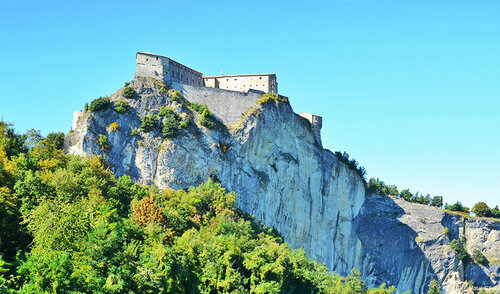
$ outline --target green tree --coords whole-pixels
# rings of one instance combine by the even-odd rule
[[[428,286],[429,288],[427,292],[427,294],[442,294],[441,287],[438,282],[434,279],[433,279]]]
[[[486,217],[490,215],[490,210],[488,206],[485,202],[479,202],[475,204],[472,209],[472,212],[476,214],[476,216],[481,217]]]

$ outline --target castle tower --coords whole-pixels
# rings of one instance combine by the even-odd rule
[[[135,76],[150,77],[160,80],[167,84],[171,84],[172,82],[197,86],[203,86],[203,82],[202,73],[194,70],[175,61],[167,57],[147,52],[137,52],[136,57],[136,69]]]
[[[306,118],[311,124],[311,128],[312,126],[313,133],[318,143],[322,146],[321,135],[322,122],[322,118],[323,117],[312,114],[304,112],[303,112],[299,114],[300,116]]]

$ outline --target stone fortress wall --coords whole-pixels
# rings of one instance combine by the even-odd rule
[[[139,76],[152,77],[163,81],[168,84],[174,82],[192,85],[203,86],[203,82],[202,73],[194,70],[175,61],[167,57],[147,52],[137,52],[136,57],[136,61],[137,63],[135,76]]]
[[[251,89],[258,90],[262,91],[266,93],[278,93],[278,86],[276,76],[275,74],[245,74],[241,75],[233,75],[211,76],[203,76],[205,86],[208,87],[217,88],[236,91],[246,92]]]
[[[175,61],[167,57],[147,52],[137,52],[136,58],[137,62],[135,76],[153,77],[162,81],[171,86],[175,89],[181,91],[183,95],[193,102],[206,104],[213,113],[225,123],[231,124],[236,123],[244,112],[256,103],[257,99],[265,93],[271,93],[278,94],[278,84],[275,74],[254,74],[209,76],[203,77],[202,73],[194,70]],[[310,122],[315,136],[321,146],[321,137],[320,133],[322,125],[322,117],[304,112],[299,114]]]

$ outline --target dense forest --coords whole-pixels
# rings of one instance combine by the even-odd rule
[[[177,191],[135,184],[128,176],[115,177],[104,159],[98,156],[87,158],[65,155],[62,150],[64,134],[52,133],[44,138],[36,131],[32,130],[23,135],[17,134],[10,125],[0,121],[0,293],[254,293],[396,293],[393,287],[368,288],[355,270],[345,278],[329,271],[326,267],[310,260],[302,250],[291,250],[275,231],[269,229],[236,208],[236,195],[225,191],[220,184],[210,180],[200,186]],[[434,282],[433,289],[440,287]]]

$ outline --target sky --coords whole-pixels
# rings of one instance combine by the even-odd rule
[[[84,104],[98,97],[111,94],[134,77],[136,51],[148,51],[167,56],[207,75],[254,73],[277,73],[280,94],[288,96],[295,112],[308,112],[323,116],[322,138],[324,147],[333,151],[346,151],[366,168],[369,177],[377,177],[389,184],[430,195],[443,195],[446,203],[459,201],[469,206],[484,200],[489,206],[500,205],[500,57],[500,1],[394,1],[376,0],[288,1],[89,1],[0,0],[0,118],[13,124],[19,133],[35,127],[44,135],[57,131],[68,132],[71,128],[73,111],[82,109]]]

